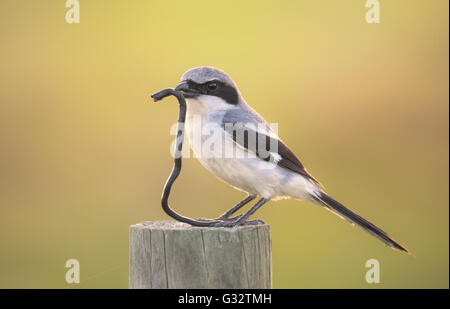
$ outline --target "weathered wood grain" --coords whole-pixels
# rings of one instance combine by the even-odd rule
[[[195,227],[174,221],[156,221],[135,224],[130,227],[130,267],[129,288],[136,288],[271,288],[271,242],[269,225],[245,226],[230,228],[205,228]]]

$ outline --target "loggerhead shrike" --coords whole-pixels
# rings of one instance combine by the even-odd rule
[[[281,141],[263,118],[246,103],[234,81],[224,72],[216,68],[204,66],[188,70],[181,78],[181,83],[174,89],[182,92],[187,101],[186,130],[191,147],[202,165],[217,177],[237,189],[248,193],[247,197],[216,220],[210,225],[231,227],[236,225],[257,224],[260,220],[248,221],[248,218],[264,204],[270,200],[289,198],[307,201],[323,206],[337,215],[362,228],[392,248],[409,253],[407,249],[379,228],[342,205],[324,192],[319,182],[310,174],[292,151]],[[246,214],[232,218],[228,217],[258,196],[262,197]],[[233,155],[224,155],[224,147],[233,146]],[[220,147],[208,147],[214,143]],[[214,132],[214,137],[205,133]],[[262,148],[259,144],[266,144]]]

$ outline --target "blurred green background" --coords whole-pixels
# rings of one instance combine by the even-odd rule
[[[325,185],[330,194],[382,228],[408,247],[416,258],[391,250],[369,235],[317,206],[292,200],[271,202],[256,215],[271,225],[273,246],[273,287],[278,288],[449,288],[449,104],[448,1],[380,1],[380,24],[365,23],[365,0],[251,1],[81,1],[81,24],[65,23],[65,0],[26,1],[2,0],[0,4],[0,288],[126,288],[128,284],[128,226],[141,221],[167,219],[160,206],[161,190],[172,166],[169,129],[176,119],[178,110],[175,98],[153,105],[148,95],[163,88],[175,86],[183,72],[192,67],[208,64],[223,69],[235,79],[248,103],[270,122],[279,122],[279,135],[298,155],[311,173]],[[181,176],[174,186],[171,203],[182,214],[193,217],[215,217],[245,196],[214,178],[194,159],[185,159]],[[81,285],[68,285],[65,281],[65,260],[77,258],[81,265]],[[365,282],[365,261],[372,258],[379,259],[382,284],[370,285]]]

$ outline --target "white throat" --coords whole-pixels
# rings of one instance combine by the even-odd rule
[[[200,115],[206,115],[210,113],[214,113],[220,111],[224,111],[237,108],[237,106],[232,104],[227,103],[226,101],[221,98],[214,96],[205,95],[201,95],[194,98],[187,98],[187,113],[191,115],[195,114]]]

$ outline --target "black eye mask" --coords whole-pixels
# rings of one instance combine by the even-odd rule
[[[234,87],[224,83],[218,80],[215,80],[200,84],[194,82],[190,80],[186,80],[190,88],[193,89],[204,95],[208,95],[215,96],[221,98],[227,102],[227,103],[235,105],[238,104],[238,92]],[[214,84],[216,85],[215,89],[211,89],[210,84]]]

